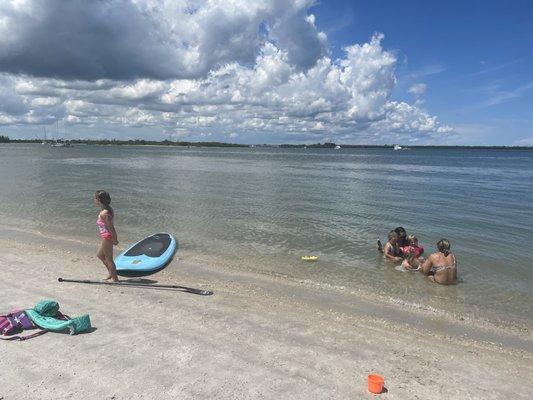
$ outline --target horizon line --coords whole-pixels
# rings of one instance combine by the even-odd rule
[[[400,143],[384,144],[338,144],[334,142],[323,142],[293,144],[289,143],[269,144],[265,143],[249,144],[214,141],[177,141],[167,140],[125,139],[52,139],[43,140],[35,138],[33,139],[12,139],[4,135],[0,135],[0,143],[54,143],[58,141],[67,142],[75,144],[116,145],[156,145],[165,146],[226,147],[265,147],[302,148],[306,147],[311,148],[333,148],[336,146],[348,148],[391,148]],[[405,145],[403,149],[416,148],[436,148],[503,149],[516,149],[533,150],[533,145],[458,145],[436,144],[413,144],[411,145]]]

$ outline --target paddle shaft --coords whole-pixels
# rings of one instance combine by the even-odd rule
[[[178,289],[186,291],[192,293],[202,295],[212,295],[214,292],[210,291],[175,285],[151,284],[119,282],[105,282],[103,281],[85,280],[67,279],[59,277],[58,280],[60,282],[81,283],[86,284],[96,284],[109,285],[120,286],[147,287],[173,289]]]

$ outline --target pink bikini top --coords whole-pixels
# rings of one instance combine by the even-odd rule
[[[414,246],[410,245],[408,246],[402,247],[402,252],[405,254],[409,253],[414,255],[413,256],[416,258],[419,258],[424,252],[424,248],[421,246]]]
[[[100,235],[103,236],[111,235],[111,233],[108,229],[105,222],[101,217],[100,215],[99,215],[96,221],[97,227],[98,225]]]

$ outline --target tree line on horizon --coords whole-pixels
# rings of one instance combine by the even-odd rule
[[[167,140],[159,141],[139,139],[130,140],[108,139],[75,139],[67,141],[72,144],[95,145],[158,145],[169,146],[192,147],[264,147],[287,148],[335,148],[337,143],[331,142],[308,144],[281,144],[277,145],[267,144],[250,145],[246,144],[229,143],[212,141],[208,142],[173,141]],[[533,146],[490,146],[475,145],[471,146],[465,145],[410,145],[409,148],[440,148],[444,149],[448,148],[487,149],[523,149],[532,150]],[[43,143],[42,139],[11,139],[5,135],[0,135],[0,143]],[[394,144],[373,145],[375,144],[342,144],[342,148],[393,148]],[[53,140],[45,140],[46,144],[56,142]]]

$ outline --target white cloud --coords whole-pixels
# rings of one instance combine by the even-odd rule
[[[496,105],[521,97],[533,88],[533,82],[529,82],[511,90],[495,90],[489,97],[483,105],[484,106],[492,106]]]
[[[36,97],[31,100],[30,104],[32,108],[47,107],[55,106],[59,104],[61,102],[59,98],[53,97]]]
[[[516,146],[533,146],[533,136],[530,136],[516,141],[513,144]]]
[[[409,88],[408,92],[415,95],[416,96],[420,96],[426,93],[427,85],[424,83],[415,83]]]
[[[322,140],[326,137],[344,142],[387,141],[400,135],[405,140],[429,140],[449,133],[451,129],[417,106],[390,100],[396,84],[395,69],[397,61],[395,55],[382,47],[383,34],[374,35],[369,42],[346,47],[343,58],[332,60],[328,53],[326,36],[318,30],[315,16],[307,12],[313,1],[299,0],[246,1],[241,0],[184,2],[177,0],[118,1],[125,6],[123,13],[130,16],[143,36],[133,35],[126,48],[109,57],[116,44],[104,43],[93,53],[76,34],[80,31],[73,23],[49,14],[58,6],[57,0],[51,0],[47,9],[43,2],[27,0],[0,5],[0,69],[5,71],[0,77],[0,124],[47,124],[60,120],[74,125],[107,126],[128,136],[128,128],[145,127],[173,138],[220,136],[246,140],[247,135],[259,134],[287,141]],[[44,65],[31,54],[26,55],[33,64],[16,61],[1,51],[22,43],[21,52],[35,48],[28,42],[37,27],[50,26],[49,18],[62,27],[73,27],[72,37],[65,42],[48,39],[55,46],[80,45],[67,61],[70,69],[61,69],[50,60],[43,61]],[[90,17],[103,24],[100,30],[125,28],[127,34],[134,27],[108,7],[113,3],[72,1],[64,14],[80,24]],[[418,96],[424,93],[426,84],[418,83],[409,90]],[[109,38],[123,43],[126,39],[121,32]],[[12,37],[1,36],[6,27],[15,29]],[[100,32],[96,27],[88,28],[90,40]],[[152,39],[161,49],[145,49]],[[79,62],[89,63],[76,75]],[[30,17],[36,21],[33,29],[26,20]],[[137,12],[145,16],[147,21],[137,20]],[[14,23],[18,21],[24,27],[17,30]],[[160,57],[159,50],[165,52],[164,61]],[[134,53],[139,60],[131,62]]]
[[[287,52],[292,63],[302,68],[310,68],[327,51],[326,36],[317,30],[312,17],[306,14],[312,0],[195,0],[117,0],[97,1],[75,0],[28,0],[24,1],[4,1],[0,3],[0,71],[66,79],[118,79],[149,78],[153,79],[194,78],[205,76],[209,71],[229,62],[252,63],[265,38],[275,40],[278,46]]]

